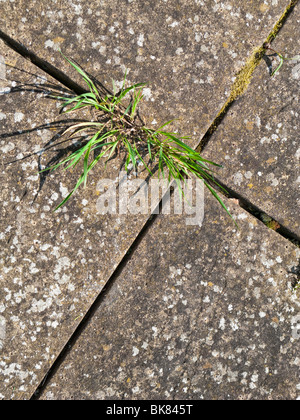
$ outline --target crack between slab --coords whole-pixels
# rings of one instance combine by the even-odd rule
[[[295,233],[286,227],[277,220],[268,214],[250,201],[245,197],[238,192],[229,187],[224,183],[215,177],[215,181],[220,185],[220,188],[214,185],[214,186],[218,191],[218,193],[223,195],[230,199],[234,199],[238,201],[239,206],[257,219],[263,223],[269,228],[291,242],[296,246],[300,248],[300,236]],[[227,192],[227,195],[224,191],[224,188]]]
[[[158,215],[152,215],[145,223],[127,252],[123,257],[104,287],[100,292],[79,324],[66,343],[45,375],[43,379],[30,399],[37,400],[53,376],[58,370],[68,354],[107,294],[115,280],[120,274],[126,265],[135,249],[137,248]],[[196,151],[203,150],[220,124],[234,102],[240,96],[246,91],[252,77],[253,73],[263,57],[265,51],[263,46],[255,49],[245,65],[237,75],[236,79],[231,88],[231,92],[229,98],[223,106],[197,147]],[[87,91],[84,88],[69,78],[66,74],[38,56],[22,44],[13,39],[0,29],[0,37],[6,44],[9,47],[31,62],[36,66],[79,95]],[[264,212],[260,209],[248,201],[238,193],[223,185],[228,192],[228,197],[238,199],[241,207],[256,218],[263,221]],[[292,0],[289,5],[267,38],[266,42],[272,42],[275,38],[286,21],[299,0]],[[300,238],[282,225],[276,232],[300,247]],[[215,180],[221,185],[221,181]]]
[[[56,358],[31,397],[30,400],[38,400],[40,395],[44,390],[51,379],[58,370],[68,354],[70,353],[76,342],[83,332],[96,312],[117,278],[130,260],[134,252],[138,247],[159,214],[152,214],[146,221],[133,242],[112,274],[80,322]],[[159,208],[160,204],[158,204]]]
[[[245,93],[251,81],[254,72],[260,63],[266,51],[264,47],[264,43],[271,43],[276,37],[299,1],[300,0],[292,0],[280,18],[276,23],[268,36],[262,46],[256,47],[240,71],[235,75],[235,80],[231,86],[230,94],[229,97],[213,121],[196,148],[196,151],[202,152],[219,126],[233,104],[241,95]]]
[[[265,41],[261,47],[256,47],[241,70],[237,73],[236,78],[231,87],[230,96],[223,106],[195,149],[201,154],[207,145],[227,114],[231,107],[240,96],[245,93],[251,81],[254,72],[260,63],[265,53],[264,44],[270,43],[275,39],[293,11],[299,0],[292,0],[280,18],[276,23]],[[286,227],[281,224],[271,216],[251,202],[238,192],[230,188],[216,178],[214,180],[228,192],[227,196],[222,189],[217,188],[215,184],[210,184],[222,194],[229,198],[233,198],[238,200],[240,207],[262,222],[277,233],[300,248],[300,237]]]
[[[7,46],[31,62],[36,66],[51,76],[65,86],[74,92],[79,95],[88,92],[84,88],[75,82],[70,78],[63,72],[45,60],[37,56],[35,53],[19,42],[15,40],[5,33],[0,29],[0,39],[2,39]]]

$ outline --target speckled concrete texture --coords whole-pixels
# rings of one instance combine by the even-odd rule
[[[0,21],[1,29],[30,48],[38,55],[59,67],[76,79],[77,76],[56,50],[61,49],[65,54],[74,59],[102,82],[111,87],[111,77],[121,83],[125,70],[129,69],[128,80],[132,83],[145,82],[149,83],[145,98],[144,116],[146,123],[155,126],[174,118],[180,119],[175,127],[185,135],[192,136],[191,143],[196,146],[228,97],[233,76],[242,66],[254,47],[261,46],[277,21],[290,2],[286,0],[262,0],[248,1],[232,0],[224,2],[217,0],[133,0],[112,1],[104,0],[93,3],[82,0],[75,0],[70,2],[41,0],[43,1],[5,1],[0,3]]]
[[[2,60],[12,65],[5,68],[6,80],[2,80],[2,89],[0,115],[1,130],[0,137],[1,163],[0,179],[1,183],[0,262],[1,271],[0,320],[5,326],[5,334],[0,332],[1,347],[0,372],[0,397],[9,399],[30,398],[51,364],[130,247],[146,220],[148,215],[101,215],[97,209],[99,195],[98,180],[103,179],[118,180],[121,156],[105,169],[103,164],[99,164],[86,189],[82,189],[80,196],[71,200],[65,207],[53,213],[55,208],[74,186],[82,168],[69,172],[59,170],[44,177],[39,171],[50,165],[70,151],[59,135],[78,116],[59,115],[56,101],[47,98],[43,92],[54,85],[59,89],[63,88],[1,43]]]
[[[295,277],[292,272],[299,260],[300,250],[247,214],[234,204],[226,201],[239,223],[240,230],[236,231],[231,221],[225,217],[211,197],[206,197],[203,228],[187,227],[182,216],[159,216],[125,267],[103,299],[95,314],[43,392],[41,399],[257,399],[293,399],[299,396],[299,341],[292,337],[293,316],[300,314],[299,295],[291,291],[291,283]]]
[[[183,217],[158,216],[101,302],[100,306],[41,395],[41,399],[109,399],[113,398],[220,399],[296,399],[299,395],[299,330],[294,328],[300,311],[299,294],[291,290],[299,271],[299,249],[243,211],[234,201],[226,201],[240,225],[240,232],[211,196],[205,200],[205,221],[202,227],[187,226]],[[108,178],[117,183],[123,156],[117,157],[105,168],[103,163],[92,173],[87,187],[56,213],[51,212],[66,195],[82,171],[77,167],[71,172],[37,173],[74,149],[75,145],[63,143],[59,135],[71,121],[71,116],[60,115],[56,101],[45,97],[44,92],[49,87],[62,90],[63,86],[0,41],[0,148],[1,152],[0,291],[0,399],[29,399],[141,231],[149,215],[101,215],[97,207],[99,193],[98,180]],[[148,126],[155,127],[175,117],[173,128],[190,137],[189,144],[196,146],[228,98],[236,74],[256,47],[260,47],[290,2],[286,0],[231,1],[209,0],[101,1],[94,3],[78,0],[63,2],[59,0],[42,1],[2,0],[0,4],[0,29],[81,83],[79,77],[58,53],[59,48],[110,89],[112,77],[120,87],[127,68],[129,83],[148,82],[140,115]],[[247,197],[299,235],[296,168],[298,163],[297,129],[298,103],[295,91],[299,86],[297,63],[286,63],[274,79],[270,79],[266,63],[262,61],[247,92],[234,105],[206,149],[206,157],[227,164],[219,176]],[[289,55],[299,53],[290,36],[298,30],[299,17],[294,13],[276,40],[275,47]],[[88,112],[71,115],[73,120],[91,119]],[[282,213],[275,211],[275,196]]]
[[[271,50],[256,70],[247,92],[233,105],[215,134],[211,139],[205,151],[204,156],[218,156],[218,161],[224,165],[224,169],[219,172],[221,180],[268,214],[300,238],[300,218],[299,214],[300,198],[300,183],[299,170],[300,148],[299,142],[300,120],[299,90],[300,84],[300,62],[299,47],[300,25],[299,3],[272,45],[274,49],[289,58],[297,56],[299,60],[287,60],[275,76],[271,78],[269,72],[275,70],[279,63],[278,59]]]

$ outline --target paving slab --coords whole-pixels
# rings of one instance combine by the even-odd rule
[[[256,70],[246,93],[233,105],[206,148],[204,156],[215,156],[215,159],[224,165],[219,178],[227,185],[236,191],[291,231],[295,236],[300,237],[300,217],[299,213],[300,199],[300,184],[299,169],[300,149],[299,140],[300,124],[299,120],[300,108],[299,100],[300,72],[299,40],[300,32],[300,8],[298,4],[272,45],[274,50],[290,58],[298,56],[298,60],[285,61],[284,64],[274,77],[270,77],[270,64],[273,72],[279,64],[279,59],[270,51]]]
[[[299,262],[300,250],[242,210],[232,201],[226,203],[238,221],[240,230],[236,230],[211,197],[206,197],[203,227],[187,226],[184,216],[159,215],[117,278],[104,296],[96,312],[64,359],[40,396],[42,400],[61,399],[107,399],[171,399],[197,400],[202,399],[293,399],[299,397],[299,338],[295,318],[300,312],[299,295],[290,289],[295,277],[292,273]]]
[[[234,74],[239,71],[256,46],[261,46],[277,21],[291,2],[287,0],[264,0],[243,2],[236,0],[221,2],[217,0],[157,0],[153,1],[131,0],[113,2],[106,0],[94,3],[78,0],[68,3],[43,1],[19,2],[1,1],[0,6],[0,19],[1,29],[15,39],[21,42],[40,56],[76,78],[77,76],[58,53],[58,48],[74,59],[99,80],[111,87],[111,77],[121,84],[125,69],[129,70],[128,79],[131,83],[148,82],[148,87],[145,93],[145,104],[143,117],[148,124],[160,124],[176,117],[181,120],[173,126],[185,135],[191,135],[193,146],[198,143],[228,98]]]
[[[1,144],[3,159],[1,166],[1,200],[3,207],[1,222],[1,238],[2,292],[0,305],[1,317],[0,341],[1,349],[0,373],[2,377],[0,395],[2,399],[25,399],[29,397],[110,276],[125,254],[146,220],[146,216],[103,216],[96,212],[98,179],[93,178],[81,196],[54,216],[51,211],[66,194],[79,173],[54,175],[42,180],[37,173],[40,163],[49,163],[53,157],[53,149],[40,153],[41,148],[53,142],[59,127],[50,124],[57,118],[57,107],[35,92],[12,90],[9,94],[1,95],[1,121],[3,125]],[[102,81],[110,81],[111,76],[121,82],[126,67],[130,69],[129,77],[132,82],[148,80],[152,83],[145,92],[147,104],[145,118],[150,124],[181,115],[180,130],[194,135],[194,145],[198,136],[202,136],[228,95],[232,74],[240,68],[253,47],[262,43],[289,2],[280,0],[241,5],[233,1],[224,8],[217,2],[152,3],[134,2],[111,4],[103,0],[100,11],[90,4],[77,2],[67,5],[44,2],[20,3],[1,1],[1,28],[46,59],[67,71],[57,51],[58,47],[82,64]],[[36,74],[37,69],[27,64],[1,44],[1,55],[7,57],[13,65]],[[36,76],[15,73],[14,69],[6,70],[8,80],[29,84],[36,83]],[[117,179],[120,162],[115,162],[106,173],[104,166],[100,170],[102,177]],[[14,85],[0,83],[4,93]],[[33,151],[38,154],[27,157]],[[242,36],[247,31],[247,40]],[[17,162],[6,164],[17,158]]]
[[[58,171],[44,178],[37,172],[48,166],[56,158],[66,152],[66,147],[59,135],[77,115],[66,120],[66,116],[58,115],[57,103],[36,89],[48,89],[48,85],[55,82],[1,43],[2,74],[6,76],[1,80],[0,115],[1,182],[0,263],[1,270],[0,315],[1,326],[0,331],[0,399],[29,399],[53,361],[128,250],[149,215],[122,215],[100,214],[97,208],[100,190],[97,186],[99,179],[118,179],[122,155],[106,168],[100,163],[86,190],[82,189],[80,199],[70,202],[56,213],[52,212],[74,185],[82,169],[71,172]],[[9,62],[13,67],[3,65],[4,61]]]

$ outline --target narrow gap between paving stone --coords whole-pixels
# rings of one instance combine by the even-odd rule
[[[65,86],[79,95],[87,91],[81,86],[68,77],[65,73],[58,69],[53,65],[37,56],[35,53],[19,42],[18,42],[5,33],[0,29],[0,39],[2,39],[8,47],[12,49],[26,59],[32,62],[36,66],[51,76]]]
[[[265,53],[265,48],[262,46],[255,49],[250,57],[244,66],[237,75],[236,79],[231,88],[231,92],[228,99],[221,109],[196,148],[199,153],[203,151],[220,125],[234,103],[241,95],[245,93],[255,70],[260,63]],[[238,200],[240,207],[264,223],[267,227],[276,226],[275,232],[287,239],[300,248],[300,237],[279,223],[264,211],[253,204],[239,193],[233,190],[216,178],[215,177],[216,182],[220,184],[228,193],[227,196],[221,188],[217,188],[220,194],[226,195],[228,198],[232,198]],[[265,42],[268,43],[272,42],[276,37],[286,22],[293,11],[299,0],[292,0],[268,36]],[[215,183],[213,188],[216,188]]]
[[[274,26],[263,45],[254,49],[253,52],[243,67],[238,73],[234,82],[231,87],[231,92],[229,97],[213,121],[196,148],[199,153],[204,149],[230,109],[233,104],[241,95],[245,93],[255,70],[260,63],[265,53],[265,50],[263,46],[266,43],[271,43],[279,33],[297,4],[300,0],[292,0],[278,21]]]
[[[33,400],[38,399],[40,393],[57,370],[67,354],[73,346],[87,324],[97,309],[116,278],[120,273],[131,257],[131,255],[138,246],[157,216],[153,214],[147,221],[139,233],[126,254],[108,281],[106,285],[101,291],[80,323],[44,377],[42,381],[31,398]],[[203,150],[208,143],[232,105],[237,98],[246,91],[252,75],[262,58],[264,53],[263,46],[256,49],[246,64],[237,76],[237,80],[233,84],[230,97],[224,105],[201,140],[196,149]],[[40,58],[33,52],[0,30],[0,38],[11,48],[64,85],[76,93],[80,94],[86,91],[83,87],[78,84],[71,79],[64,73],[48,62]],[[217,180],[228,192],[229,198],[238,199],[240,207],[260,220],[263,221],[264,212],[248,201],[239,194]],[[286,9],[268,37],[266,42],[270,42],[275,38],[293,10],[299,0],[293,0]],[[276,232],[300,247],[300,239],[298,237],[283,226],[281,226]]]
[[[240,207],[262,222],[268,227],[274,231],[300,248],[300,237],[296,234],[281,224],[276,220],[266,213],[261,209],[252,203],[246,198],[239,193],[227,186],[221,181],[215,178],[216,182],[227,191],[226,198],[233,199],[237,200]],[[219,193],[225,195],[224,191],[221,188],[215,187]],[[275,227],[269,227],[273,225]]]
[[[134,252],[138,247],[157,217],[158,217],[158,214],[153,214],[148,219],[126,253],[117,267],[99,294],[96,298],[71,336],[53,363],[41,382],[32,396],[29,400],[38,400],[40,395],[47,384],[53,376],[58,370],[61,364],[69,353],[95,313],[110,290],[115,280],[120,274],[132,256]],[[160,203],[158,205],[160,209]]]

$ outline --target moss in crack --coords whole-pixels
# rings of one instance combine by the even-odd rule
[[[271,43],[275,38],[298,2],[300,0],[292,0],[274,27],[261,47],[257,47],[255,48],[243,67],[237,74],[235,80],[232,85],[229,97],[219,112],[201,140],[200,144],[196,148],[197,152],[201,153],[220,124],[232,105],[238,97],[245,93],[251,81],[251,79],[255,70],[258,66],[266,51],[265,46]]]
[[[299,0],[292,0],[285,10],[282,16],[281,17],[275,25],[272,31],[268,36],[267,40],[266,41],[267,43],[271,43],[276,37],[289,16],[291,14],[295,7],[299,2]]]
[[[269,228],[275,231],[276,231],[281,228],[281,225],[275,220],[269,216],[263,213],[260,216],[261,219],[264,224]]]
[[[247,89],[252,77],[254,71],[260,62],[263,56],[265,51],[263,47],[258,47],[260,48],[255,48],[251,55],[244,66],[236,76],[236,78],[231,88],[230,96],[228,102],[232,102],[244,93]]]

